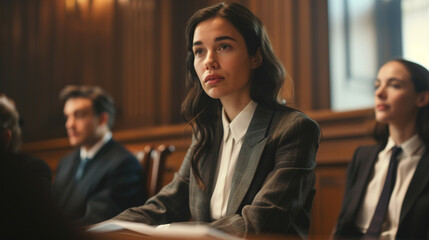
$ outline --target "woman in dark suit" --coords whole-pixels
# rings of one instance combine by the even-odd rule
[[[388,239],[429,239],[429,225],[427,220],[429,216],[429,157],[427,153],[429,142],[429,71],[416,63],[401,59],[396,59],[388,62],[380,68],[375,83],[375,117],[377,122],[375,134],[378,145],[357,148],[349,167],[343,204],[336,228],[335,236],[341,238],[356,237]]]
[[[141,222],[154,225],[193,220],[227,232],[242,236],[247,234],[270,233],[295,234],[305,239],[308,234],[311,208],[314,192],[315,174],[314,176],[315,158],[318,147],[320,131],[316,123],[301,112],[278,103],[278,93],[284,82],[285,76],[284,68],[274,54],[261,21],[246,8],[236,3],[220,3],[198,11],[191,17],[186,28],[188,57],[187,64],[189,92],[182,106],[182,112],[193,128],[193,142],[176,177],[155,196],[147,201],[145,205],[130,209],[117,216],[116,219]]]

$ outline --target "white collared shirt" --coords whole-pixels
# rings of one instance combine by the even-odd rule
[[[229,123],[226,115],[224,109],[222,109],[222,120],[224,132],[223,140],[220,147],[217,178],[214,191],[210,203],[211,217],[214,219],[219,219],[225,215],[227,208],[231,187],[233,174],[238,157],[243,141],[245,135],[257,106],[257,103],[251,100],[245,108]]]
[[[390,200],[387,214],[383,225],[382,232],[379,239],[395,239],[398,228],[399,220],[402,204],[412,178],[416,169],[418,163],[425,151],[425,147],[423,143],[420,139],[417,134],[416,134],[398,147],[402,147],[402,152],[398,157],[398,165],[395,185]],[[364,233],[367,231],[383,188],[392,151],[392,149],[395,145],[394,141],[389,137],[386,147],[378,154],[378,158],[374,166],[374,175],[370,181],[366,190],[366,194],[362,205],[355,223],[358,229],[359,229]]]
[[[112,138],[112,134],[109,130],[103,137],[103,138],[96,143],[91,149],[87,150],[83,147],[80,148],[80,155],[81,159],[83,159],[88,158],[89,160],[93,159],[93,158],[98,151]]]

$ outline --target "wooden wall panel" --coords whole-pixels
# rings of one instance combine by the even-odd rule
[[[253,0],[249,0],[249,7],[264,23],[273,45],[275,53],[283,63],[288,73],[288,78],[283,93],[288,102],[305,111],[312,110],[327,109],[330,107],[329,84],[328,28],[327,7],[327,1],[295,0],[269,0],[263,1]],[[290,91],[293,87],[295,91]]]
[[[0,40],[2,53],[0,57],[0,90],[14,99],[23,118],[27,123],[23,129],[25,141],[41,140],[65,136],[61,105],[58,98],[59,91],[68,84],[99,85],[112,95],[116,102],[117,112],[115,130],[127,129],[178,123],[182,122],[180,115],[180,105],[185,93],[185,54],[184,39],[183,33],[186,20],[194,9],[188,9],[177,1],[167,0],[132,0],[126,1],[104,0],[61,1],[43,0],[27,1],[23,0],[7,1],[0,2],[1,19],[0,26],[2,33]],[[179,14],[170,11],[179,5],[183,11]]]
[[[117,111],[115,130],[121,130],[181,123],[180,107],[186,93],[185,76],[186,47],[184,32],[187,20],[196,10],[217,2],[213,0],[185,0],[181,1],[169,0],[84,0],[79,1],[67,0],[36,0],[32,1],[18,0],[5,0],[0,3],[1,22],[0,27],[2,34],[0,38],[0,90],[15,99],[22,116],[26,123],[24,130],[24,141],[43,140],[65,136],[62,113],[62,107],[58,99],[59,91],[68,84],[99,85],[111,94],[116,101]],[[264,22],[278,57],[284,63],[289,75],[283,92],[289,103],[295,103],[301,110],[313,110],[329,108],[329,84],[327,46],[327,16],[326,1],[269,0],[265,1],[251,0],[235,0],[249,8]],[[292,89],[295,84],[295,97]]]
[[[313,203],[313,208],[311,222],[311,230],[310,239],[327,239],[332,233],[338,218],[340,211],[340,207],[342,204],[343,194],[345,186],[346,170],[347,164],[342,164],[344,165],[325,167],[319,166],[317,167],[316,194]]]

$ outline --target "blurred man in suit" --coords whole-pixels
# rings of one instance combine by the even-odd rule
[[[119,143],[112,139],[111,129],[114,119],[115,110],[112,98],[99,87],[79,86],[68,86],[61,92],[60,97],[64,104],[64,115],[66,119],[65,125],[69,139],[70,144],[78,149],[62,159],[57,168],[54,186],[54,200],[59,208],[68,219],[79,225],[93,224],[110,218],[130,207],[143,204],[145,200],[144,179],[141,173],[141,167],[136,158]]]

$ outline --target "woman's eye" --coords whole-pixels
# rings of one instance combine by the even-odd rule
[[[203,50],[201,49],[195,49],[194,51],[194,55],[201,55],[203,52]]]
[[[221,46],[220,44],[219,50],[227,50],[231,47],[227,44],[222,44]]]
[[[401,85],[398,83],[390,83],[389,86],[396,89],[401,88]]]

